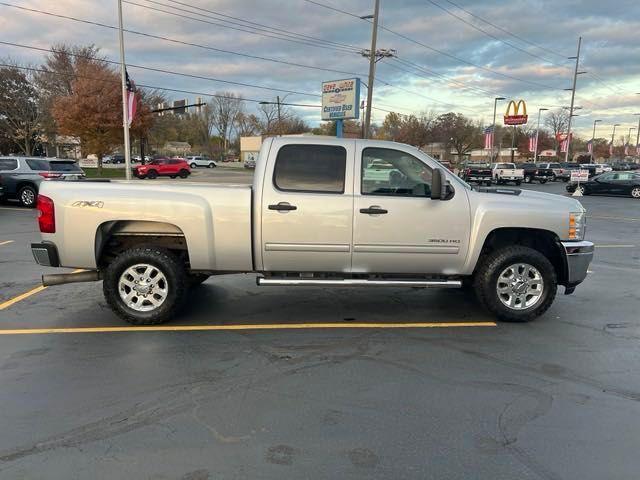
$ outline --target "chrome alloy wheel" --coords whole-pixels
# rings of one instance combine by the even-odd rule
[[[20,198],[21,202],[25,205],[32,205],[34,204],[36,199],[34,191],[29,188],[25,188],[22,192]]]
[[[165,276],[157,267],[147,264],[137,264],[130,267],[121,274],[118,284],[118,289],[120,297],[127,307],[139,312],[148,312],[156,309],[160,307],[166,299],[169,291],[167,281]]]
[[[504,269],[498,278],[496,286],[498,296],[501,302],[507,307],[513,310],[520,310],[527,309],[536,305],[541,300],[544,289],[544,282],[541,274],[536,268],[531,265],[523,263],[518,263],[510,266]]]
[[[633,198],[640,199],[640,187],[634,187],[631,191],[631,195]]]

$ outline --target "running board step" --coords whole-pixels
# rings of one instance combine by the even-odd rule
[[[262,277],[257,277],[257,284],[260,286],[302,286],[347,287],[360,287],[365,286],[370,287],[379,286],[386,287],[390,286],[401,287],[432,288],[460,288],[463,283],[459,280],[382,280],[376,279],[372,280],[364,279],[353,279],[349,278],[343,279],[292,278]]]

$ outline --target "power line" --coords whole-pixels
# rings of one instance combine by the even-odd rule
[[[562,58],[566,60],[566,55],[563,54],[535,43],[504,28],[499,26],[472,12],[449,0],[444,0],[448,3],[454,6],[460,10],[477,19],[508,35],[509,35],[525,43],[552,54]]]
[[[199,79],[241,86],[278,92],[309,96],[319,97],[322,95],[306,92],[276,88],[228,80],[221,79],[193,74],[168,70],[159,68],[127,63],[127,67],[167,74],[190,78]],[[0,40],[0,44],[21,48],[50,53],[56,53],[60,52],[59,50],[49,49],[10,42]],[[70,52],[63,52],[68,55],[74,57],[92,60],[99,60],[109,64],[120,65],[120,62],[111,60],[84,55],[75,54]]]
[[[432,0],[425,0],[429,3],[444,11],[444,12],[469,26],[474,29],[508,46],[525,54],[551,64],[564,68],[569,68],[567,67],[556,63],[543,57],[528,51],[512,43],[502,39],[495,35],[470,22],[446,8]]]
[[[123,0],[123,3],[170,15],[211,25],[251,34],[304,45],[318,48],[329,49],[352,54],[360,52],[354,48],[348,48],[326,45],[321,45],[309,40],[289,38],[273,32],[265,33],[257,32],[255,27],[249,27],[241,28],[190,16],[147,5],[142,4],[127,0]],[[177,7],[170,6],[162,3],[151,0],[145,0],[151,3],[164,5],[174,9],[209,18],[216,18],[200,13],[191,11]],[[246,28],[254,28],[251,30]]]
[[[346,47],[348,47],[359,50],[356,46],[348,44],[320,38],[312,36],[291,31],[291,30],[281,28],[267,25],[243,19],[204,8],[176,0],[170,0],[174,3],[180,5],[189,7],[199,11],[203,11],[219,17],[235,20],[253,26],[264,27],[271,30],[277,31],[290,36],[294,36],[306,38],[314,41]],[[148,2],[152,2],[152,0],[145,0]]]
[[[524,79],[491,69],[491,68],[476,64],[455,55],[428,45],[382,25],[378,27],[398,37],[446,57],[495,75],[546,89],[553,90],[562,90],[558,88],[537,82]],[[312,0],[303,0],[306,2],[334,11],[360,19],[358,15]]]

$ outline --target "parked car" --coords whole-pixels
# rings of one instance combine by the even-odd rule
[[[598,173],[605,173],[613,171],[613,168],[608,164],[595,164],[598,171]]]
[[[640,200],[640,173],[628,172],[608,172],[591,178],[588,182],[574,183],[570,183],[565,187],[568,192],[573,193],[578,188],[583,195],[598,194],[618,195],[629,196]]]
[[[491,169],[489,164],[466,164],[462,169],[460,173],[460,178],[461,178],[468,183],[475,183],[482,184],[491,185],[492,181],[492,176]]]
[[[255,169],[256,167],[256,160],[254,159],[249,159],[244,162],[244,168],[247,169]]]
[[[496,163],[492,165],[492,177],[496,183],[500,185],[512,182],[519,186],[522,182],[524,178],[524,171],[513,163]]]
[[[533,181],[537,181],[541,184],[545,184],[546,182],[551,181],[554,177],[554,171],[550,168],[543,168],[539,167],[534,163],[525,163],[520,166],[524,171],[524,183],[532,183]]]
[[[581,164],[579,165],[580,169],[584,169],[589,171],[589,176],[592,177],[604,173],[603,168],[597,164]]]
[[[12,156],[10,157],[0,157],[0,169],[1,183],[4,191],[5,199],[17,199],[23,206],[31,208],[35,207],[40,185],[43,181],[54,180],[76,180],[85,178],[85,173],[74,160],[38,157],[24,157]]]
[[[553,171],[553,175],[550,181],[555,181],[559,179],[564,181],[568,181],[570,177],[570,171],[564,169],[560,163],[538,163],[537,166],[540,169],[550,169]]]
[[[160,176],[168,176],[171,178],[175,178],[179,176],[181,178],[187,178],[191,173],[190,167],[187,160],[163,158],[157,158],[144,165],[138,165],[133,168],[133,175],[141,179],[154,179]]]
[[[103,163],[110,164],[124,164],[126,161],[124,155],[116,154],[117,155],[105,156],[103,159]]]
[[[192,169],[199,167],[213,168],[217,167],[217,163],[209,157],[205,155],[198,156],[190,156],[186,159]]]
[[[47,182],[39,198],[42,241],[31,246],[35,259],[40,265],[82,268],[87,271],[43,276],[43,285],[103,280],[103,290],[110,308],[127,321],[137,325],[159,323],[173,318],[187,299],[189,288],[212,275],[243,272],[256,273],[258,286],[368,287],[457,288],[472,280],[479,300],[496,317],[508,321],[529,321],[543,314],[551,305],[561,284],[568,295],[585,279],[594,249],[593,243],[584,240],[586,215],[581,203],[570,197],[509,189],[473,189],[426,154],[409,145],[373,140],[302,137],[274,137],[263,140],[252,185],[149,184],[144,189],[130,182],[91,183]],[[365,180],[365,176],[371,165],[389,165],[387,179]],[[92,199],[85,208],[73,208],[69,199]]]

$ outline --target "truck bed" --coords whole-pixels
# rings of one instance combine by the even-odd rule
[[[251,229],[252,187],[248,185],[189,183],[172,183],[160,181],[62,182],[43,182],[40,193],[54,200],[57,229],[55,233],[43,233],[43,240],[55,243],[58,247],[60,266],[95,269],[103,245],[113,235],[143,235],[152,237],[156,234],[169,233],[175,236],[184,236],[188,251],[191,268],[195,270],[240,271],[250,271],[253,267]]]

